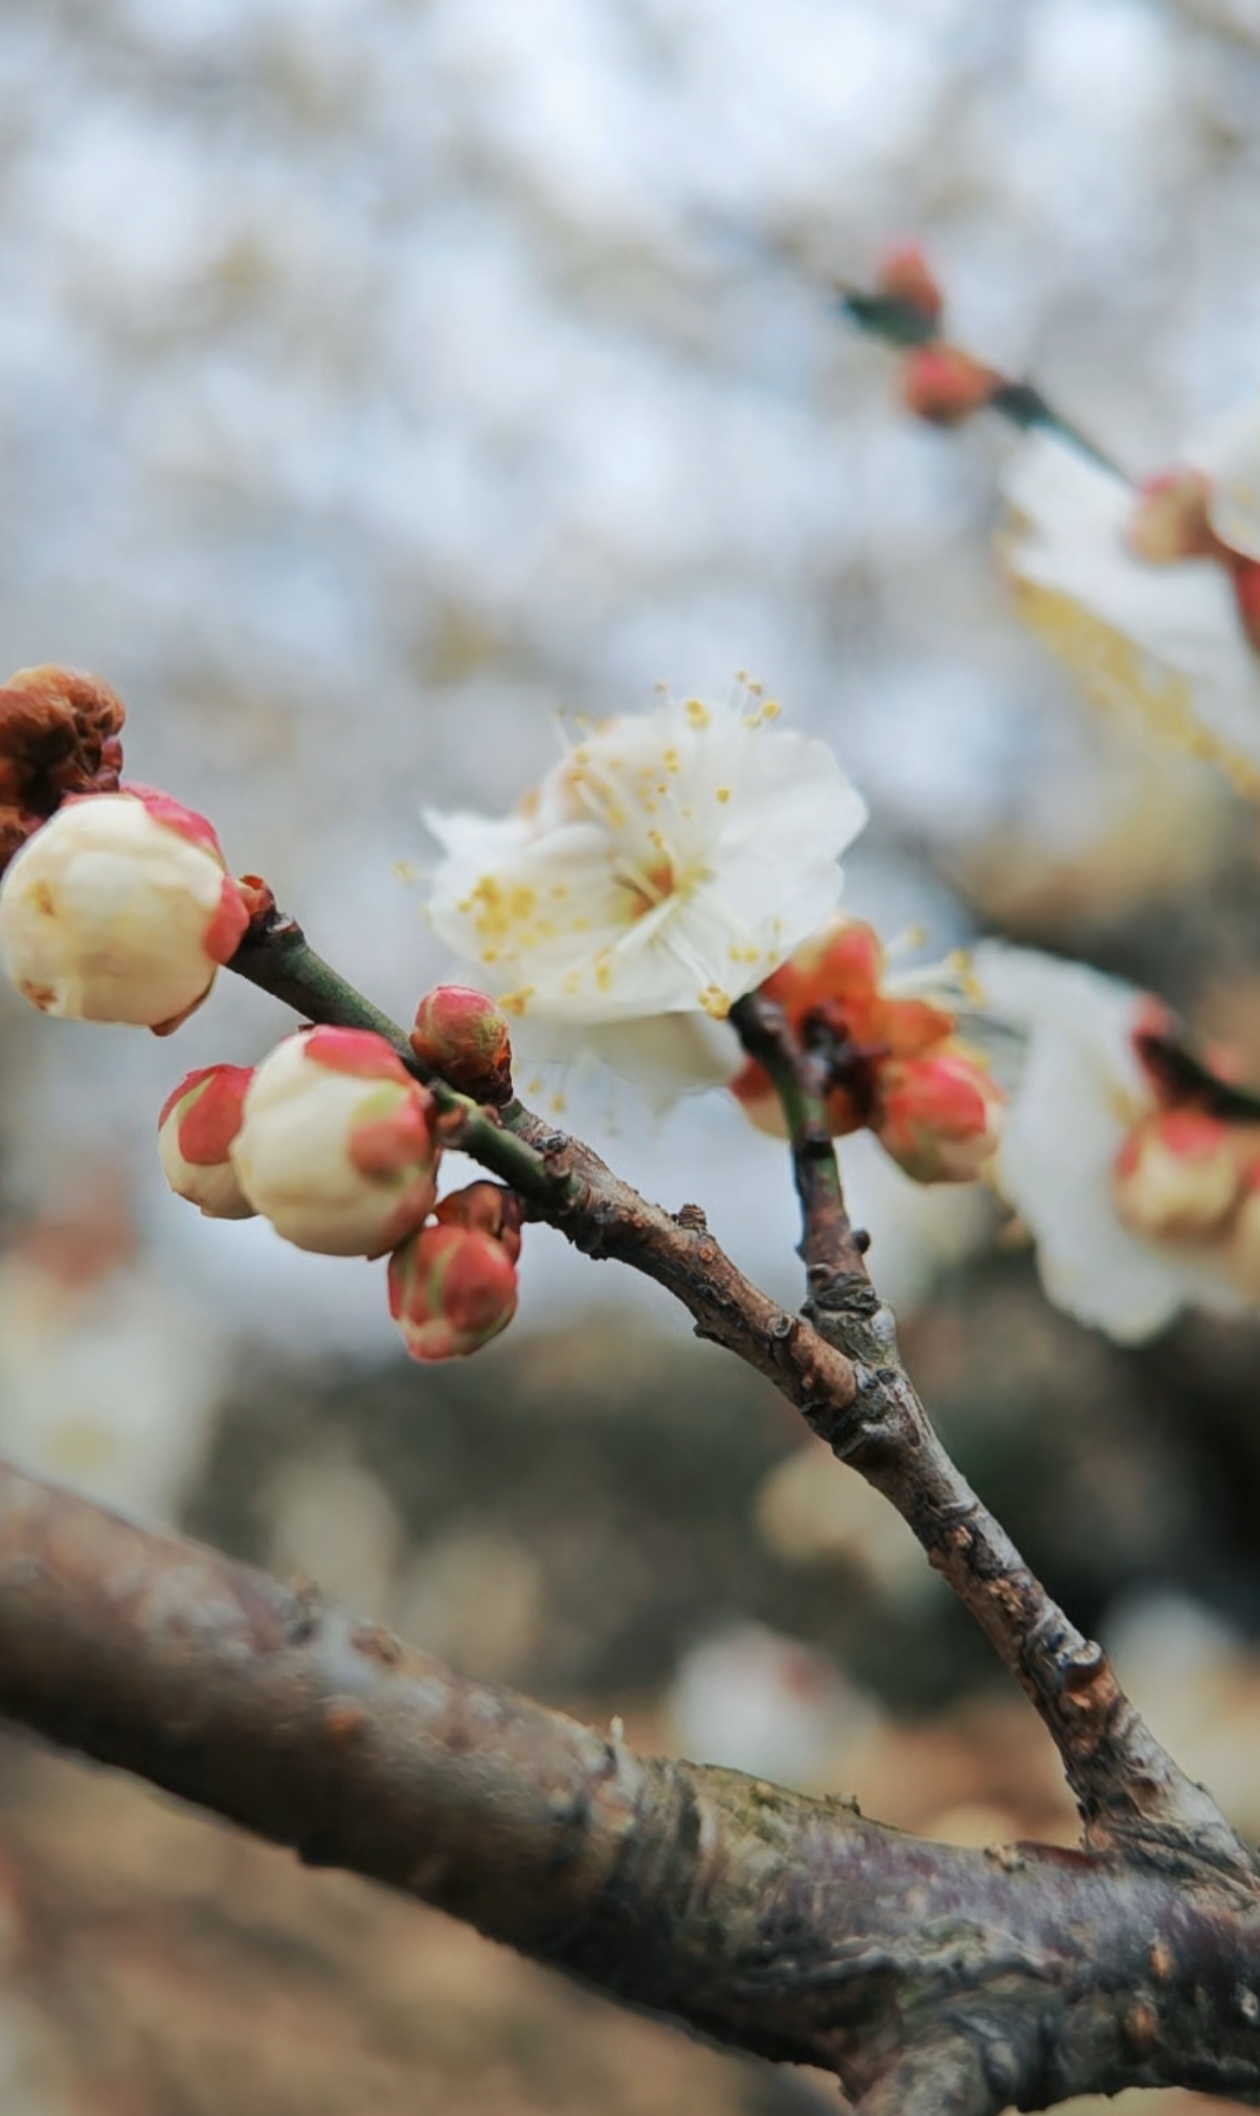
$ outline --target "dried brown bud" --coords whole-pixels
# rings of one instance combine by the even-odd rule
[[[126,712],[115,692],[99,678],[51,665],[18,670],[0,690],[0,871],[67,796],[117,791],[123,758],[120,734]]]

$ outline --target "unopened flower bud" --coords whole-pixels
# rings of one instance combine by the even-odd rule
[[[907,411],[930,423],[948,426],[957,424],[989,403],[1002,378],[997,372],[957,347],[944,343],[933,343],[911,349],[903,359],[900,377],[900,394]]]
[[[507,1017],[495,1001],[477,989],[455,985],[442,985],[425,994],[420,1000],[409,1041],[422,1065],[477,1101],[501,1107],[512,1094],[510,1033]]]
[[[257,1068],[245,1099],[243,1121],[230,1152],[242,1192],[285,1239],[306,1250],[333,1255],[378,1255],[396,1246],[423,1222],[434,1206],[438,1155],[432,1132],[433,1098],[411,1075],[383,1037],[369,1031],[325,1026],[284,1039]]]
[[[1212,483],[1204,473],[1188,467],[1180,467],[1155,475],[1141,485],[1127,526],[1127,543],[1134,556],[1150,564],[1161,565],[1208,554],[1218,548],[1208,522],[1208,501]]]
[[[1243,1180],[1237,1132],[1208,1113],[1185,1107],[1159,1111],[1139,1121],[1130,1131],[1113,1167],[1113,1194],[1119,1216],[1132,1231],[1156,1240],[1198,1240],[1215,1234],[1233,1209]]]
[[[513,1264],[519,1258],[521,1244],[521,1201],[513,1191],[487,1180],[480,1180],[447,1195],[437,1207],[436,1216],[440,1223],[464,1226],[480,1230],[500,1242]]]
[[[517,1306],[517,1279],[514,1265],[503,1243],[479,1229],[449,1223],[423,1228],[391,1256],[388,1274],[390,1309],[412,1357],[425,1362],[471,1354],[506,1327]]]
[[[891,1061],[880,1068],[871,1126],[886,1150],[913,1179],[922,1183],[975,1181],[998,1144],[1005,1100],[979,1057],[957,1051]]]
[[[255,1209],[241,1190],[229,1151],[241,1125],[245,1094],[253,1077],[251,1068],[220,1064],[189,1073],[168,1098],[159,1117],[159,1149],[163,1168],[173,1192],[193,1203],[208,1217],[234,1219],[253,1216]]]
[[[206,820],[163,794],[136,787],[67,800],[11,861],[0,886],[0,957],[12,982],[40,1010],[58,1017],[129,1023],[168,1032],[206,998],[219,966],[231,958],[249,922],[247,903],[227,870],[214,831]]]
[[[915,243],[905,243],[894,248],[885,255],[878,269],[875,282],[878,293],[888,299],[899,301],[933,323],[938,322],[944,307],[943,294],[921,248]]]

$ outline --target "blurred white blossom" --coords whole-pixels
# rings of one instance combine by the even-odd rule
[[[1260,789],[1260,665],[1247,637],[1228,569],[1216,557],[1197,554],[1158,565],[1136,555],[1130,542],[1137,495],[1128,482],[1053,433],[1037,431],[1024,440],[1006,468],[1002,487],[1015,519],[1002,544],[1024,618],[1059,651],[1102,705],[1139,705],[1158,731],[1219,763],[1250,792]],[[1226,481],[1216,502],[1222,523],[1244,539],[1255,536],[1256,494],[1244,512],[1249,481],[1244,460]]]
[[[720,1764],[804,1788],[833,1784],[835,1769],[852,1756],[878,1726],[878,1710],[833,1663],[803,1643],[752,1623],[735,1624],[695,1644],[681,1659],[668,1694],[667,1707],[672,1736],[680,1752],[695,1761]]]
[[[122,1216],[80,1203],[79,1217],[35,1225],[0,1261],[0,1447],[24,1469],[62,1483],[152,1523],[173,1525],[204,1468],[225,1368],[226,1345],[202,1309],[176,1292],[155,1267],[134,1257],[134,1236]]]
[[[1124,1221],[1117,1206],[1116,1164],[1135,1127],[1158,1108],[1153,1085],[1139,1059],[1134,1039],[1152,1005],[1145,993],[1082,965],[991,942],[979,945],[972,960],[986,1015],[1025,1038],[1019,1073],[993,1167],[995,1185],[1033,1237],[1042,1284],[1051,1302],[1124,1343],[1149,1338],[1186,1305],[1230,1312],[1246,1306],[1245,1295],[1231,1280],[1226,1250],[1146,1237]]]

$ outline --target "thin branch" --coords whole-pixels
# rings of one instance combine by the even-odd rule
[[[871,1284],[865,1261],[868,1236],[853,1229],[847,1214],[826,1111],[826,1085],[819,1063],[792,1034],[781,1006],[761,992],[753,992],[735,1003],[729,1016],[747,1053],[762,1064],[774,1085],[786,1121],[796,1186],[802,1209],[803,1233],[799,1253],[804,1261],[811,1295],[850,1280],[850,1295]]]
[[[302,928],[291,915],[277,910],[267,891],[267,906],[251,925],[230,963],[231,970],[278,998],[312,1022],[371,1030],[389,1042],[406,1066],[429,1085],[437,1101],[442,1121],[441,1142],[469,1153],[509,1185],[539,1202],[555,1201],[558,1187],[540,1157],[504,1128],[499,1112],[483,1107],[432,1075],[419,1063],[405,1032],[346,980],[311,947]]]
[[[779,1096],[790,1140],[803,1220],[802,1256],[807,1266],[807,1314],[821,1335],[853,1361],[858,1384],[855,1403],[837,1412],[825,1403],[806,1407],[810,1423],[836,1454],[889,1498],[1024,1688],[1054,1739],[1091,1842],[1132,1838],[1174,1860],[1188,1841],[1197,1855],[1250,1868],[1250,1856],[1203,1789],[1188,1779],[1155,1740],[1120,1688],[1101,1648],[1070,1624],[948,1455],[901,1363],[892,1313],[880,1302],[865,1265],[865,1245],[851,1230],[825,1108],[825,1077],[779,1007],[758,993],[738,1002],[731,1017],[747,1052],[765,1067]]]
[[[1122,469],[1086,432],[1058,411],[1038,387],[1027,381],[1001,376],[987,399],[987,406],[1021,431],[1036,428],[1053,432],[1103,469],[1128,481]],[[836,290],[842,310],[866,333],[902,350],[944,341],[938,321],[904,300],[839,284]]]
[[[142,1529],[0,1464],[0,1711],[51,1739],[139,1775],[321,1865],[340,1866],[418,1897],[618,1998],[665,2013],[739,2049],[831,2068],[868,2116],[990,2116],[1011,2102],[1042,2107],[1073,2093],[1178,2083],[1260,2102],[1260,2048],[1252,1986],[1260,1983],[1260,1910],[1254,1885],[1211,1873],[1175,1880],[1151,1867],[1026,1845],[980,1852],[924,1843],[862,1819],[850,1803],[806,1799],[728,1771],[645,1757],[527,1699],[462,1678],[382,1631],[207,1549]]]

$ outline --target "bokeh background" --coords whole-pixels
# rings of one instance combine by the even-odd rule
[[[556,712],[638,710],[657,681],[719,696],[747,668],[838,749],[876,811],[850,866],[849,902],[889,935],[921,925],[931,954],[988,930],[1058,947],[1158,986],[1260,1067],[1258,819],[1220,781],[1127,722],[1098,719],[1015,622],[990,547],[1006,432],[932,433],[897,410],[887,352],[852,335],[831,293],[903,233],[928,242],[964,343],[1039,381],[1134,471],[1160,466],[1188,427],[1252,394],[1260,361],[1260,6],[1251,0],[9,0],[0,14],[0,664],[66,661],[106,674],[130,704],[129,768],[212,814],[235,866],[266,873],[321,949],[401,1017],[445,963],[423,922],[423,803],[505,806],[556,754]],[[153,1140],[159,1102],[190,1065],[258,1057],[286,1024],[268,1000],[228,978],[176,1041],[41,1020],[0,994],[0,1450],[125,1507],[321,1585],[471,1671],[626,1727],[630,1739],[857,1796],[883,1819],[964,1842],[1073,1830],[1049,1745],[882,1502],[817,1456],[784,1406],[739,1368],[694,1345],[661,1296],[531,1230],[520,1319],[504,1341],[453,1371],[408,1368],[386,1319],[381,1270],[286,1251],[263,1224],[206,1224],[164,1193]],[[837,2103],[833,2084],[728,2059],[571,1989],[451,1925],[339,1876],[313,1876],[132,1786],[6,1737],[0,1747],[0,2097],[9,2116],[356,2116],[362,2110],[796,2116]],[[1078,1622],[1101,1629],[1161,1736],[1260,1835],[1260,1335],[1191,1321],[1127,1354],[1053,1313],[981,1200],[915,1190],[857,1141],[845,1169],[925,1395],[963,1463]],[[658,1119],[599,1081],[546,1085],[624,1173],[672,1206],[698,1197],[736,1257],[783,1299],[795,1297],[793,1201],[785,1158],[719,1096]],[[1193,2096],[1131,2096],[1133,2116],[1185,2116]]]

